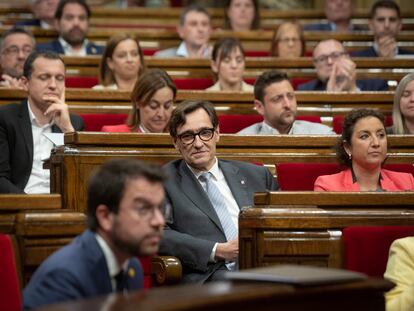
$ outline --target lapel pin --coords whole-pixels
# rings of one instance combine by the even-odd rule
[[[245,181],[243,180],[241,180],[241,184],[244,185],[245,185]]]
[[[130,278],[134,278],[136,274],[136,272],[134,268],[130,267],[128,270],[128,275]]]

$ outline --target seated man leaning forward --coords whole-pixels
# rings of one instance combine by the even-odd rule
[[[24,65],[22,81],[24,89],[28,92],[28,99],[18,103],[0,106],[0,193],[50,193],[50,171],[43,168],[43,160],[48,159],[54,144],[45,136],[51,133],[64,133],[83,130],[84,125],[82,119],[78,116],[69,114],[68,107],[65,103],[65,65],[58,54],[49,52],[34,52],[28,56]]]
[[[181,39],[183,40],[179,46],[156,52],[153,56],[160,58],[182,57],[195,58],[209,58],[211,53],[211,47],[209,46],[209,42],[211,31],[211,25],[210,16],[206,9],[197,5],[191,5],[184,8],[180,16],[179,26],[177,27],[177,31]]]
[[[175,146],[181,153],[183,159],[172,161],[165,166],[169,177],[165,186],[167,202],[170,206],[171,210],[166,219],[166,226],[160,248],[160,253],[179,257],[183,266],[183,282],[203,282],[221,279],[225,271],[237,269],[238,249],[238,216],[240,208],[253,205],[254,192],[277,190],[278,186],[274,178],[266,167],[238,161],[222,160],[216,158],[216,145],[219,140],[218,118],[212,104],[205,101],[186,101],[177,106],[172,115],[169,129]]]
[[[388,86],[386,81],[382,79],[374,79],[356,80],[356,65],[349,56],[342,44],[338,41],[333,39],[328,39],[318,43],[313,52],[313,61],[318,79],[312,80],[298,86],[298,90],[303,91],[329,91],[327,92],[344,91],[352,92],[361,91],[380,91],[387,90]]]
[[[25,310],[49,304],[92,297],[117,292],[124,292],[141,289],[143,285],[143,274],[141,266],[136,256],[145,256],[152,255],[157,252],[164,224],[164,219],[160,209],[163,207],[164,195],[163,183],[165,175],[160,167],[130,159],[116,159],[103,164],[89,180],[88,189],[88,205],[87,216],[89,229],[84,232],[68,245],[59,250],[46,259],[36,271],[23,293]]]
[[[254,88],[255,101],[254,102],[256,110],[263,116],[264,121],[252,125],[238,132],[238,134],[245,135],[261,135],[284,134],[305,134],[309,135],[316,134],[324,134],[326,135],[335,134],[331,128],[323,124],[299,120],[295,120],[297,112],[297,104],[294,90],[290,82],[286,73],[277,71],[266,71],[256,81]]]

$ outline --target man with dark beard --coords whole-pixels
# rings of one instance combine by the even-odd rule
[[[89,229],[79,236],[71,243],[58,251],[45,260],[37,270],[23,293],[25,309],[30,309],[54,303],[87,298],[108,294],[115,291],[120,292],[142,289],[143,277],[142,269],[136,256],[145,256],[152,255],[157,252],[164,224],[162,212],[164,197],[163,182],[165,178],[161,168],[152,164],[140,162],[136,160],[116,159],[103,164],[90,178],[88,188],[88,205],[87,216]]]
[[[85,0],[61,0],[58,5],[55,15],[56,23],[56,28],[59,34],[59,38],[51,42],[38,44],[37,49],[41,51],[46,50],[51,50],[57,53],[72,56],[80,56],[102,54],[104,48],[89,41],[86,37],[88,29],[91,12]]]

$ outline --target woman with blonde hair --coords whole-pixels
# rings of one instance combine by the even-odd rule
[[[132,109],[129,114],[126,124],[107,126],[102,127],[102,132],[132,132],[157,133],[166,132],[171,115],[176,94],[176,87],[169,75],[165,71],[158,69],[154,69],[145,72],[137,81],[131,94]]]
[[[298,23],[294,22],[286,22],[279,25],[278,29],[275,29],[272,41],[270,54],[277,57],[284,58],[291,58],[304,56],[305,50],[306,49],[302,26]]]
[[[120,34],[111,37],[108,41],[100,62],[99,76],[101,84],[94,87],[93,89],[107,89],[131,91],[135,84],[138,78],[144,72],[144,56],[138,40],[134,35],[128,34]]]
[[[386,129],[389,134],[414,134],[414,73],[410,73],[403,77],[395,91],[394,96],[392,116],[393,120],[393,126]]]

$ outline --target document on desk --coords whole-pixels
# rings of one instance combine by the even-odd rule
[[[51,141],[55,146],[59,146],[64,145],[64,134],[62,133],[44,133],[45,137]]]
[[[366,275],[361,273],[350,271],[330,268],[314,267],[298,265],[279,265],[275,266],[265,267],[231,272],[227,272],[225,276],[227,280],[255,281],[263,281],[296,285],[305,286],[348,282],[366,279]]]

